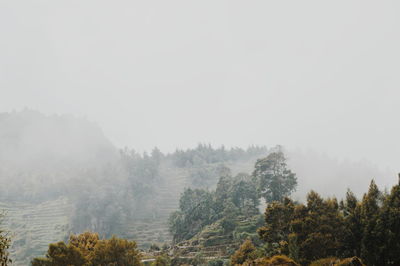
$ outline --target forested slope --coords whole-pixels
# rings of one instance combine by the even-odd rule
[[[26,261],[46,249],[48,243],[67,238],[70,233],[79,233],[89,230],[99,233],[101,237],[110,237],[114,234],[120,237],[137,240],[140,247],[147,247],[153,243],[168,243],[173,239],[168,229],[168,218],[172,212],[178,210],[180,197],[185,188],[198,188],[210,191],[216,189],[218,180],[225,169],[229,168],[233,177],[243,173],[252,174],[256,160],[268,154],[270,150],[265,147],[252,146],[245,149],[239,148],[214,148],[209,145],[199,144],[196,148],[176,151],[166,154],[155,148],[149,153],[139,153],[129,149],[119,150],[106,138],[99,127],[85,119],[62,115],[47,116],[31,110],[26,110],[19,112],[0,114],[0,209],[10,210],[6,224],[13,234],[13,243],[11,251],[16,265],[25,265]],[[355,180],[366,171],[352,171]],[[308,176],[308,171],[300,171],[299,180]],[[289,158],[289,162],[300,162],[299,157]],[[319,182],[326,177],[321,174]],[[343,191],[344,187],[338,187],[338,191]],[[247,223],[244,219],[237,223]]]
[[[0,208],[8,211],[6,223],[9,230],[14,234],[11,252],[16,265],[24,265],[30,258],[44,252],[48,243],[64,239],[71,233],[78,233],[88,230],[99,232],[101,236],[109,237],[114,234],[131,239],[135,239],[143,246],[148,246],[152,243],[169,242],[171,238],[167,224],[169,214],[177,209],[180,195],[185,187],[213,188],[218,181],[219,169],[223,164],[239,171],[249,171],[257,157],[267,154],[267,149],[262,147],[251,147],[247,149],[215,149],[208,145],[202,145],[190,150],[179,150],[170,154],[163,154],[156,148],[149,154],[140,154],[128,149],[119,151],[107,139],[96,125],[84,119],[68,116],[47,116],[30,110],[20,112],[0,114]]]

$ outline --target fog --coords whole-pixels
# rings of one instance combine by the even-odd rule
[[[303,149],[324,153],[339,160],[368,161],[391,173],[398,171],[400,147],[398,117],[400,109],[398,104],[400,79],[398,74],[400,69],[398,2],[354,1],[337,1],[329,3],[318,1],[93,1],[43,1],[1,1],[0,6],[0,111],[9,112],[27,107],[48,114],[70,114],[88,119],[101,127],[105,135],[119,148],[127,146],[140,151],[151,150],[155,145],[164,151],[193,147],[200,142],[220,145],[245,147],[251,144],[273,146],[279,143],[292,150]]]
[[[28,265],[33,258],[44,255],[50,243],[61,241],[69,235],[90,230],[106,238],[114,235],[136,241],[141,248],[174,243],[178,229],[189,227],[180,236],[181,240],[201,233],[200,229],[241,216],[255,215],[254,224],[262,220],[257,197],[261,197],[262,177],[252,174],[256,160],[283,149],[289,167],[296,175],[297,181],[290,175],[292,198],[303,203],[307,193],[312,189],[324,196],[343,198],[348,187],[360,199],[367,190],[371,179],[375,179],[381,190],[388,189],[397,182],[400,160],[399,124],[400,72],[399,2],[393,1],[243,1],[231,0],[111,1],[95,0],[79,1],[21,0],[17,1],[0,1],[0,210],[8,213],[2,226],[14,234],[10,251],[14,265]],[[204,201],[212,204],[203,210],[218,214],[212,217],[200,210],[208,222],[187,220],[179,211],[186,200],[194,200],[189,215]],[[232,237],[254,234],[258,224],[244,225],[254,231],[232,231]],[[178,224],[182,217],[188,226]]]

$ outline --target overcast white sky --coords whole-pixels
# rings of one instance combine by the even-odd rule
[[[18,110],[27,107],[49,114],[69,113],[85,117],[101,126],[108,137],[119,147],[128,146],[139,150],[148,150],[155,146],[165,151],[194,146],[199,142],[230,146],[246,146],[250,144],[284,145],[290,148],[310,148],[342,158],[366,159],[385,167],[400,168],[400,103],[400,1],[394,1],[205,1],[99,1],[53,1],[14,1],[0,0],[0,112]]]

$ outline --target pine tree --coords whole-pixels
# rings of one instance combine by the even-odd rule
[[[330,256],[335,256],[338,250],[342,249],[343,243],[344,220],[342,215],[339,211],[339,206],[336,199],[330,199],[324,200],[315,192],[311,191],[307,197],[307,206],[302,205],[296,206],[293,219],[291,223],[292,238],[296,237],[299,248],[300,263],[305,264],[317,259]]]
[[[370,184],[368,192],[364,196],[361,205],[361,220],[363,228],[363,236],[361,242],[361,256],[363,260],[368,265],[380,265],[381,259],[381,252],[382,248],[381,243],[382,232],[379,231],[378,224],[381,210],[380,203],[381,193],[378,188],[373,179]]]
[[[274,202],[268,205],[265,211],[265,226],[258,229],[258,233],[261,239],[269,243],[278,243],[282,241],[288,241],[288,236],[290,233],[290,224],[293,218],[294,209],[295,207],[293,203],[289,198],[285,198],[282,203],[278,202]]]
[[[381,219],[382,229],[386,230],[385,231],[385,236],[384,255],[385,263],[389,265],[400,265],[400,201],[400,175],[399,177],[399,184],[393,187],[390,194],[389,194],[384,203]]]
[[[342,202],[341,207],[344,217],[345,226],[344,237],[344,244],[342,253],[343,257],[347,257],[360,256],[361,248],[361,243],[363,235],[363,230],[361,218],[361,205],[358,201],[355,195],[349,189],[346,194],[346,198],[345,202]]]

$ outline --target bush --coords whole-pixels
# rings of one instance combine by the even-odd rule
[[[220,259],[213,259],[215,260],[211,260],[208,262],[208,266],[222,266],[224,265],[224,261]]]
[[[334,257],[328,257],[330,258],[325,258],[321,259],[311,262],[310,266],[330,266],[339,261],[339,259]]]
[[[351,257],[353,258],[347,258],[343,260],[342,260],[338,263],[334,265],[336,266],[365,266],[362,262],[360,258],[356,257]]]
[[[249,261],[249,260],[242,264],[244,266],[299,266],[299,264],[298,264],[291,259],[286,256],[282,255],[276,255],[271,258],[267,258],[267,257],[257,259],[253,261]]]
[[[364,265],[361,260],[357,257],[348,258],[340,260],[340,259],[333,257],[328,257],[330,258],[325,258],[317,260],[311,263],[310,266],[364,266]]]

